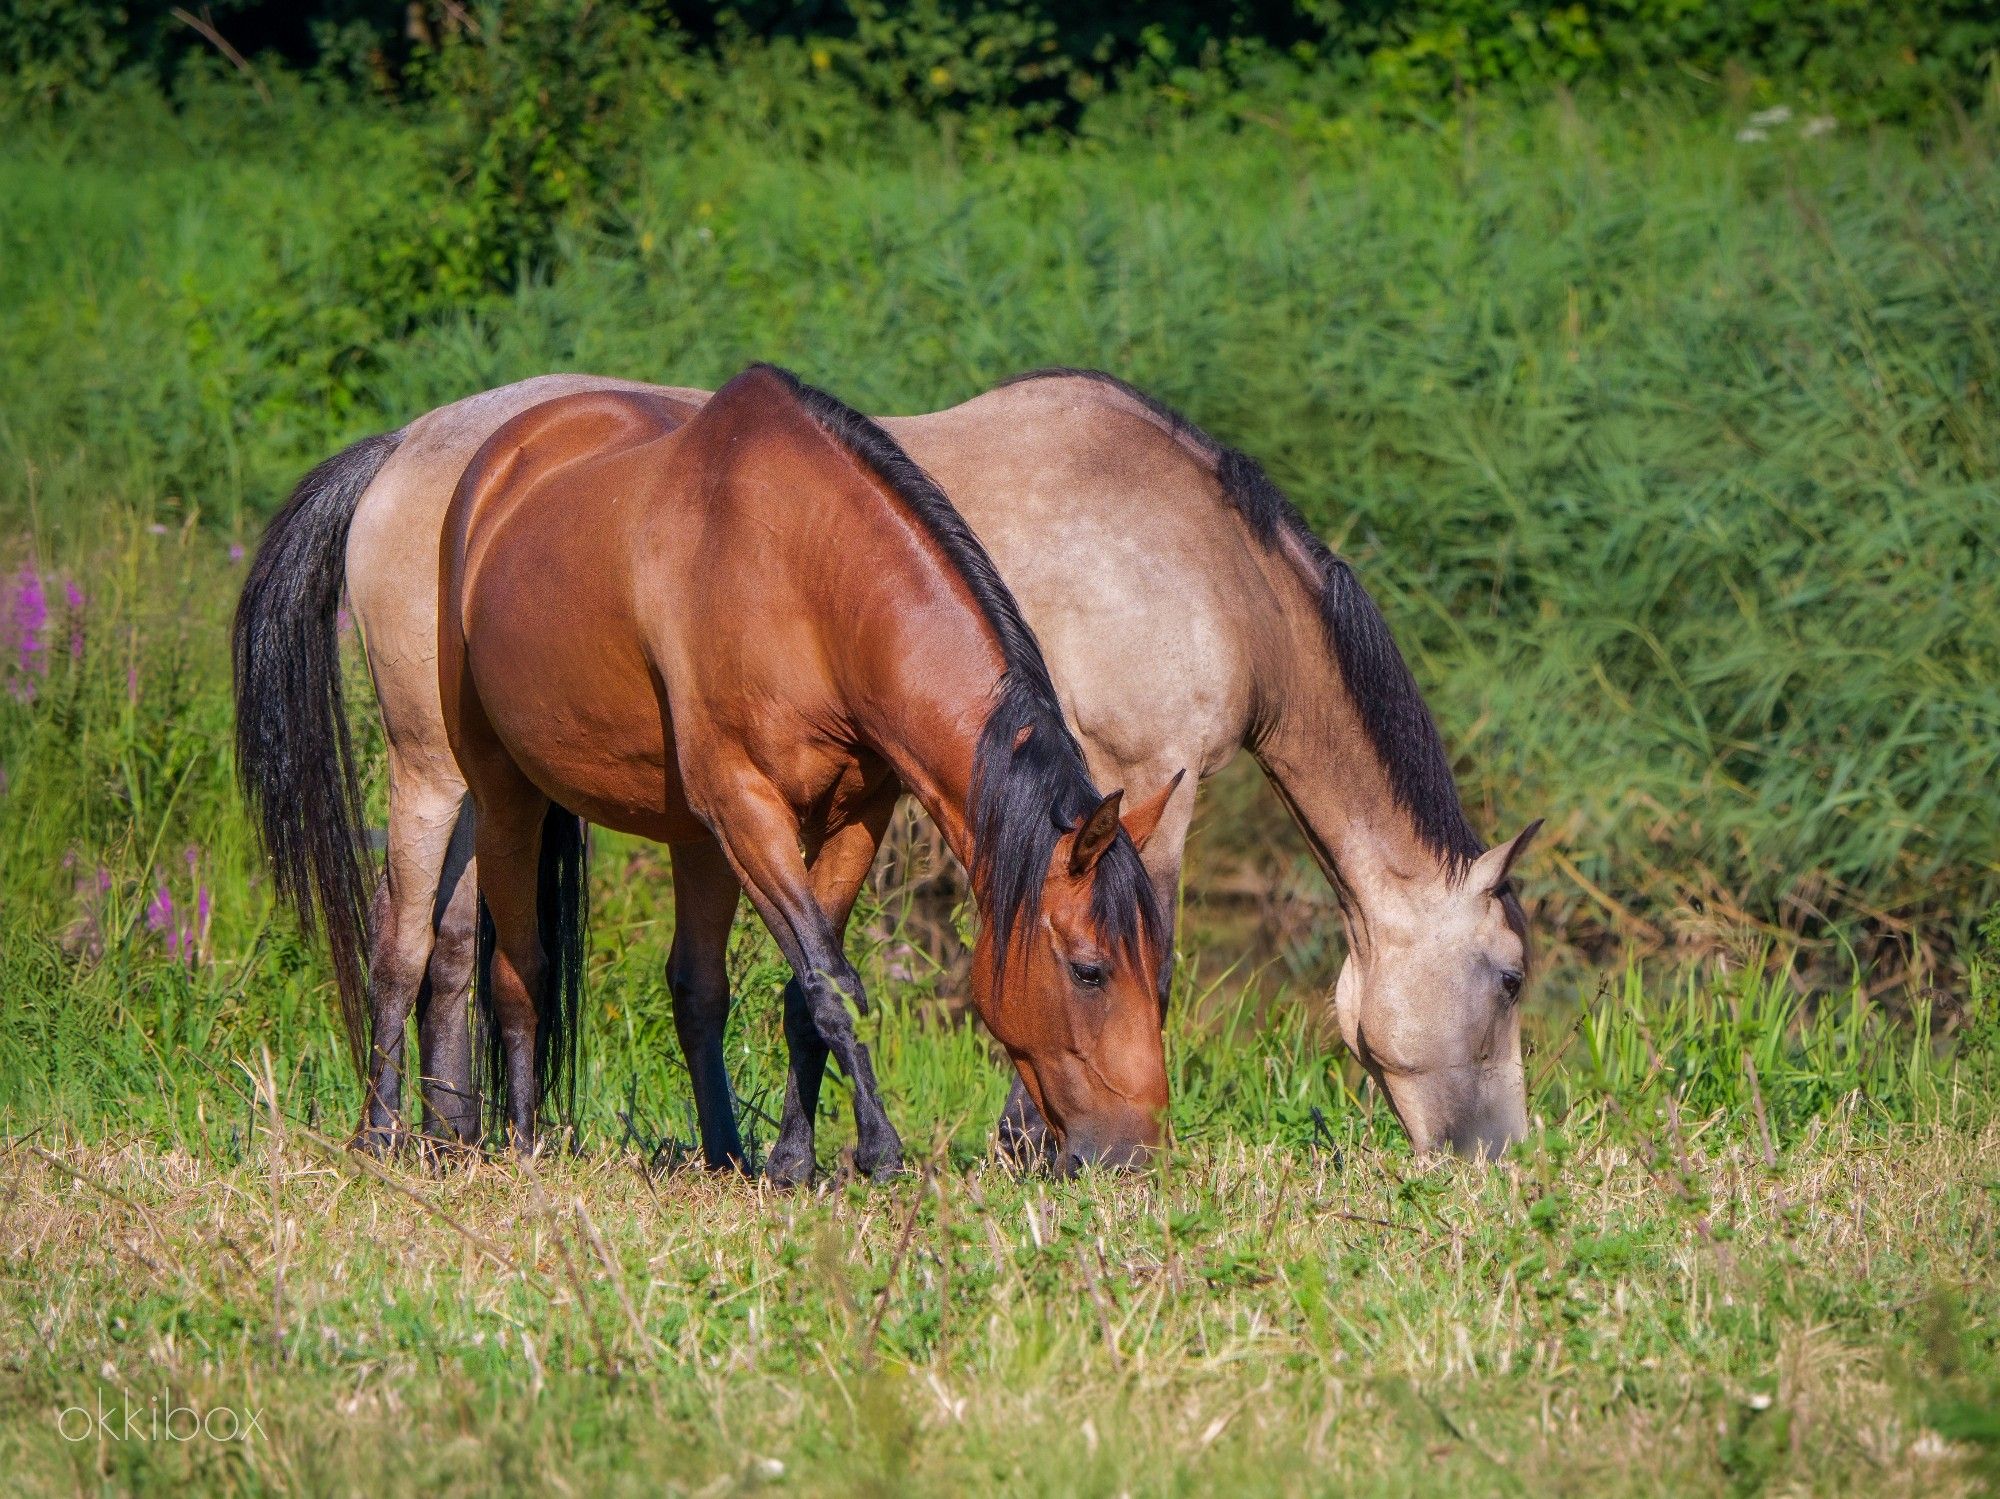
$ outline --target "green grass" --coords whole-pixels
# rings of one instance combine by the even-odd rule
[[[108,499],[247,538],[300,471],[342,442],[478,388],[558,367],[713,384],[759,356],[785,361],[873,411],[934,408],[1039,362],[1098,363],[1139,381],[1266,462],[1378,593],[1441,717],[1481,828],[1494,836],[1538,814],[1552,817],[1551,924],[1599,954],[1629,942],[1713,951],[1743,931],[1855,943],[1866,965],[1946,957],[2000,890],[2000,626],[1994,569],[2000,328],[1985,290],[2000,279],[2000,182],[1990,124],[1738,144],[1725,117],[1689,121],[1644,103],[1473,116],[1447,136],[1351,122],[1294,136],[1179,122],[1142,134],[1107,119],[1075,147],[1004,146],[972,159],[917,136],[913,158],[859,146],[825,158],[775,148],[734,120],[635,144],[637,183],[520,294],[406,329],[372,298],[356,239],[425,221],[408,166],[418,135],[390,119],[312,111],[288,92],[271,112],[230,94],[172,113],[140,99],[18,134],[0,153],[0,513],[64,560],[87,545]]]
[[[1994,1472],[2000,1314],[2000,994],[1982,961],[1917,1014],[1896,1015],[1862,988],[1805,995],[1782,965],[1612,968],[1577,1007],[1543,999],[1528,1018],[1535,1137],[1500,1169],[1418,1161],[1330,1033],[1315,988],[1240,982],[1233,952],[1194,929],[1170,1029],[1175,1147],[1157,1178],[1020,1181],[990,1165],[985,1146],[1006,1082],[990,1046],[869,911],[855,947],[880,1008],[867,1024],[884,1090],[920,1170],[886,1189],[842,1184],[846,1092],[830,1086],[820,1191],[788,1198],[686,1169],[693,1118],[660,979],[670,931],[662,854],[632,840],[601,841],[578,1149],[534,1166],[373,1167],[341,1147],[355,1105],[324,967],[273,910],[228,778],[226,669],[217,643],[240,564],[201,526],[158,534],[131,518],[95,535],[77,657],[58,601],[52,665],[31,706],[5,701],[11,781],[0,808],[8,880],[0,913],[0,1458],[17,1492],[405,1493],[437,1488],[719,1493],[776,1482],[804,1491],[1289,1492],[1970,1492]],[[742,1095],[768,1112],[780,1081],[779,957],[747,918],[735,935],[731,1066]],[[153,1401],[260,1423],[256,1442],[66,1441],[101,1397],[149,1430]],[[181,922],[207,887],[212,920],[190,963],[151,917],[163,884]]]
[[[14,1492],[416,1493],[436,1490],[727,1493],[774,1483],[802,1492],[954,1493],[997,1486],[1040,1493],[1971,1493],[1994,1476],[2000,1136],[1990,1118],[1867,1130],[1837,1118],[1771,1165],[1725,1126],[1696,1130],[1677,1168],[1593,1131],[1548,1133],[1502,1169],[1415,1165],[1392,1151],[1220,1142],[1179,1151],[1164,1178],[1047,1184],[949,1162],[888,1188],[836,1187],[798,1199],[688,1173],[649,1179],[630,1154],[427,1176],[367,1165],[260,1106],[234,1154],[127,1136],[87,1146],[53,1130],[10,1151],[6,1374],[0,1385],[0,1443]],[[254,1442],[70,1441],[99,1402],[182,1404],[219,1424],[262,1418]]]
[[[644,143],[636,187],[517,296],[405,328],[353,285],[353,245],[404,203],[413,127],[308,104],[288,85],[271,112],[221,95],[177,112],[129,95],[0,144],[0,1204],[0,1465],[27,1491],[407,1492],[435,1488],[962,1490],[1002,1482],[1053,1492],[1954,1492],[1997,1477],[2000,996],[1974,926],[2000,890],[2000,574],[1994,573],[1999,178],[1990,126],[1737,145],[1727,125],[1630,107],[1475,116],[1446,137],[1359,124],[1299,135],[1095,124],[1079,144],[815,155],[715,125]],[[1556,834],[1525,879],[1549,961],[1528,1017],[1534,1138],[1497,1171],[1417,1161],[1328,1028],[1321,997],[1338,945],[1326,893],[1243,778],[1206,799],[1170,1037],[1175,1148],[1156,1179],[1019,1182],[985,1161],[1005,1079],[986,1042],[878,912],[856,924],[884,1092],[923,1172],[892,1187],[780,1198],[677,1169],[693,1130],[660,978],[671,930],[663,854],[627,839],[600,842],[578,1151],[535,1166],[372,1170],[337,1148],[355,1109],[324,963],[276,913],[231,781],[225,624],[261,514],[334,445],[481,386],[564,366],[711,383],[773,356],[878,411],[934,407],[1037,362],[1100,363],[1140,381],[1263,458],[1364,570],[1432,694],[1482,829],[1549,812]],[[165,1390],[267,1414],[259,1445],[64,1443],[63,1407]],[[780,1074],[779,959],[747,916],[735,936],[731,1067],[743,1096],[769,1111]],[[47,594],[46,649],[24,676],[13,625],[24,567]],[[837,1084],[821,1139],[829,1171],[852,1132]]]

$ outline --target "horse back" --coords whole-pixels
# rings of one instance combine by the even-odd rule
[[[455,754],[497,745],[550,796],[592,820],[670,842],[685,835],[708,781],[735,778],[746,760],[789,793],[809,797],[838,777],[852,750],[837,662],[851,662],[876,632],[849,601],[858,561],[854,518],[866,503],[857,466],[836,452],[783,386],[755,371],[732,382],[685,422],[680,404],[643,391],[595,391],[563,397],[514,415],[489,437],[463,472],[445,519],[440,575],[439,684]]]
[[[686,408],[646,391],[592,391],[558,398],[514,415],[495,430],[467,464],[445,514],[439,567],[438,672],[446,729],[461,765],[480,755],[503,754],[551,797],[593,821],[667,838],[685,828],[685,808],[664,768],[672,766],[671,722],[633,602],[631,530],[620,521],[648,507],[674,467],[653,459],[648,445],[670,438],[682,424]]]

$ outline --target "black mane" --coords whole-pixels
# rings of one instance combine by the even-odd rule
[[[1317,576],[1321,624],[1368,739],[1389,780],[1395,803],[1408,814],[1422,843],[1452,870],[1460,871],[1485,848],[1465,817],[1453,772],[1434,721],[1381,613],[1348,564],[1327,547],[1301,514],[1252,457],[1217,441],[1177,412],[1120,379],[1101,371],[1056,366],[1015,376],[1007,385],[1052,378],[1080,378],[1102,383],[1133,399],[1174,437],[1202,455],[1212,467],[1223,494],[1261,544],[1272,549],[1288,539],[1309,558]]]
[[[780,367],[753,366],[783,382],[816,426],[883,482],[896,495],[959,573],[998,642],[1005,666],[977,744],[968,819],[974,840],[972,877],[987,919],[994,924],[996,962],[1003,966],[1014,931],[1039,916],[1042,889],[1057,842],[1101,802],[1078,744],[1068,729],[1038,641],[980,541],[935,481],[874,421]],[[1136,956],[1142,943],[1157,944],[1163,927],[1153,888],[1131,840],[1121,831],[1096,866],[1092,891],[1092,918],[1105,939],[1119,952]]]

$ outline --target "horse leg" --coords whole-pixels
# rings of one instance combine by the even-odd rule
[[[363,1120],[355,1144],[378,1154],[391,1148],[403,1136],[402,1081],[406,1025],[423,989],[433,950],[433,913],[463,787],[429,783],[437,778],[398,776],[392,762],[388,862],[383,894],[378,896],[378,916],[368,978],[370,1036]]]
[[[865,1014],[868,1001],[858,975],[844,957],[839,930],[817,898],[800,847],[800,822],[781,796],[768,786],[743,786],[731,800],[730,815],[717,830],[740,881],[793,968],[812,1030],[852,1082],[857,1135],[854,1164],[865,1174],[879,1178],[901,1168],[902,1145],[883,1107],[866,1047],[856,1036],[848,1005]]]
[[[705,1162],[710,1169],[744,1169],[744,1156],[724,1054],[724,1035],[731,1002],[727,964],[727,943],[741,888],[719,844],[711,838],[672,844],[672,874],[676,907],[676,928],[666,966],[676,1031],[693,1086]]]
[[[474,787],[477,800],[476,854],[479,890],[493,924],[494,939],[488,986],[502,1047],[509,1145],[520,1154],[532,1154],[540,1103],[540,1080],[536,1063],[537,1041],[548,965],[541,946],[538,915],[538,866],[547,800],[510,762],[503,768],[488,761]]]
[[[476,821],[469,796],[464,801],[452,835],[433,913],[434,941],[425,985],[420,993],[417,1007],[420,1079],[423,1093],[425,1134],[431,1140],[449,1147],[469,1147],[477,1142],[480,1123],[480,1101],[473,1075],[469,1005],[476,955],[479,912],[476,864],[473,859]]]
[[[764,1165],[767,1178],[782,1186],[805,1185],[816,1170],[814,1141],[818,1102],[829,1047],[818,1032],[804,986],[794,977],[784,990],[784,1019],[789,1057],[787,1084],[777,1139]],[[866,796],[852,821],[829,833],[812,853],[808,871],[814,897],[831,922],[837,942],[843,942],[847,921],[872,865],[901,791],[892,778]]]

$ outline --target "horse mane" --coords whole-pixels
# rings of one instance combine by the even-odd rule
[[[1166,404],[1111,374],[1089,369],[1050,367],[1015,376],[1003,385],[1057,378],[1079,378],[1108,386],[1135,402],[1177,441],[1201,457],[1211,469],[1224,497],[1263,547],[1275,550],[1288,540],[1307,558],[1314,572],[1321,626],[1370,745],[1389,780],[1394,802],[1408,815],[1421,842],[1456,876],[1485,849],[1465,816],[1454,775],[1435,722],[1381,612],[1347,562],[1330,549],[1253,457],[1219,442]]]
[[[968,821],[973,829],[972,879],[996,938],[996,968],[1003,968],[1015,931],[1034,925],[1055,846],[1101,802],[1080,747],[1068,727],[1038,641],[981,542],[936,482],[878,423],[780,367],[766,364],[751,367],[780,381],[816,427],[882,483],[912,515],[963,581],[1000,647],[1005,667],[975,748]],[[1094,868],[1092,921],[1114,949],[1129,956],[1160,940],[1163,927],[1153,886],[1129,837],[1121,830]]]

